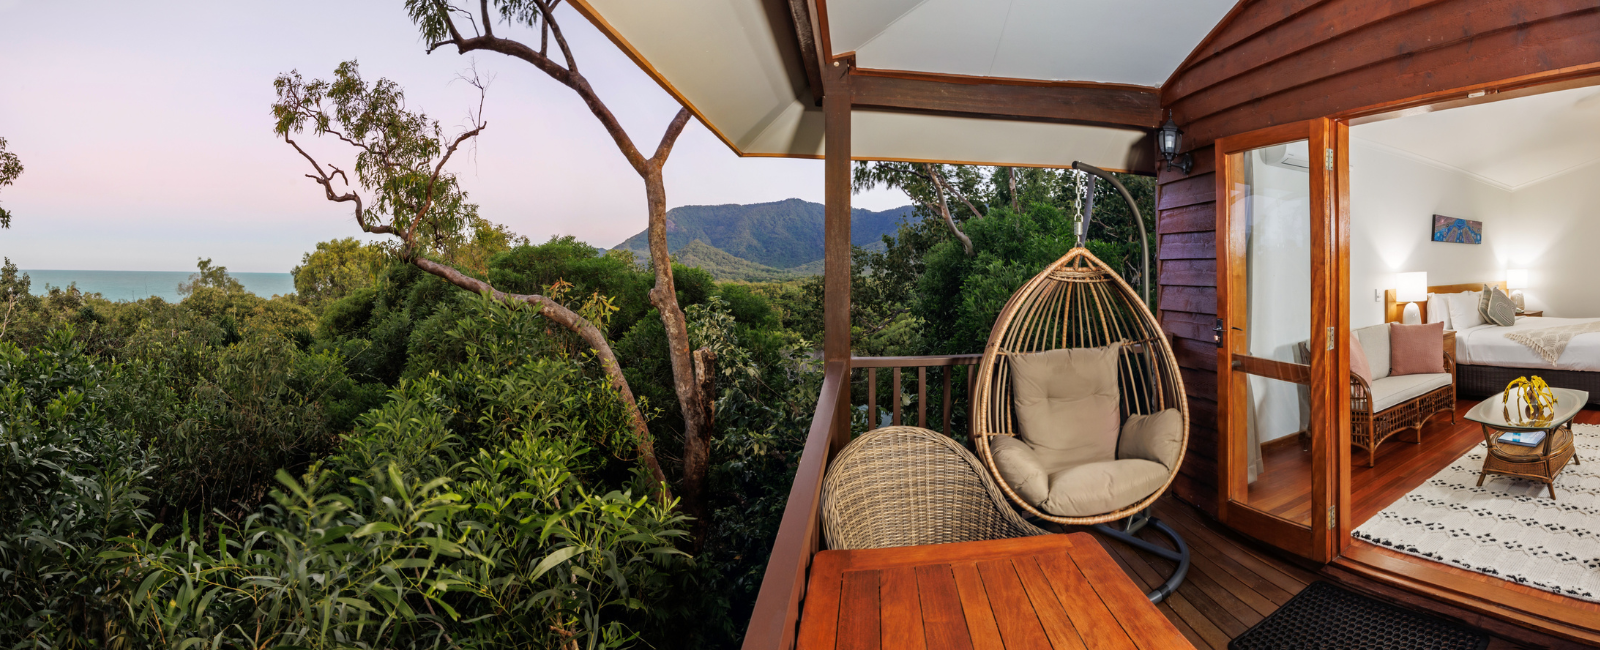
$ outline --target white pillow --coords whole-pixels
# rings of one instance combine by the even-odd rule
[[[1447,295],[1450,317],[1450,322],[1455,330],[1465,330],[1486,324],[1478,309],[1481,292],[1471,291],[1455,294]]]
[[[1449,330],[1454,329],[1451,324],[1450,315],[1447,299],[1443,294],[1429,293],[1427,303],[1427,323],[1441,322],[1444,323],[1444,329]]]

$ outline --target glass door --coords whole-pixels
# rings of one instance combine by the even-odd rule
[[[1323,563],[1336,555],[1339,408],[1344,382],[1339,382],[1345,325],[1338,315],[1340,231],[1334,209],[1334,125],[1328,120],[1312,120],[1218,140],[1218,193],[1219,495],[1219,515],[1231,527],[1283,549]]]

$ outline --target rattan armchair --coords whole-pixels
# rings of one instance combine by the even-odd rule
[[[1367,450],[1369,467],[1375,466],[1376,448],[1386,440],[1399,432],[1414,430],[1417,438],[1415,442],[1420,442],[1422,428],[1435,414],[1450,413],[1452,425],[1455,421],[1456,390],[1454,356],[1447,350],[1444,354],[1444,371],[1452,376],[1451,383],[1375,413],[1372,387],[1366,380],[1352,372],[1349,379],[1352,444]]]
[[[1047,534],[1006,505],[1006,499],[980,460],[943,434],[915,427],[896,426],[877,429],[862,435],[845,447],[832,462],[822,487],[822,514],[824,538],[829,549],[867,549],[986,540]]]

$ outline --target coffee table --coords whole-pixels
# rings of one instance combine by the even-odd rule
[[[1551,498],[1556,498],[1553,482],[1569,461],[1581,464],[1575,453],[1570,423],[1588,401],[1587,391],[1558,388],[1551,388],[1556,400],[1553,416],[1549,420],[1529,421],[1514,413],[1507,414],[1498,393],[1483,401],[1466,413],[1466,418],[1481,425],[1487,448],[1478,486],[1482,486],[1486,476],[1492,473],[1518,477],[1543,482],[1548,486]],[[1502,443],[1497,439],[1506,431],[1546,431],[1546,436],[1540,444],[1532,447]]]

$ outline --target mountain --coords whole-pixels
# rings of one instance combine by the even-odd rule
[[[748,205],[684,206],[672,209],[666,215],[668,249],[675,254],[697,240],[732,257],[776,270],[792,269],[824,258],[824,205],[797,199]],[[895,233],[900,219],[911,215],[913,208],[908,206],[882,211],[855,209],[852,213],[852,245],[881,244],[881,235]],[[616,246],[643,256],[648,253],[647,232],[641,232]],[[698,251],[696,255],[708,255],[708,251]]]
[[[701,268],[720,281],[728,280],[754,282],[782,281],[820,273],[820,261],[790,269],[777,269],[744,259],[695,239],[687,245],[672,252],[673,259],[686,266]]]

